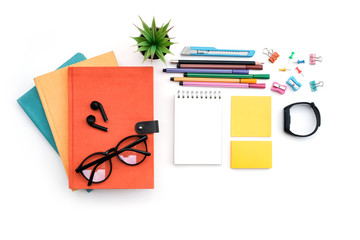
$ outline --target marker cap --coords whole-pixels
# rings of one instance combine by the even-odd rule
[[[261,70],[263,69],[263,65],[246,65],[246,69]]]
[[[266,84],[264,83],[255,83],[257,84],[253,83],[250,83],[249,86],[249,88],[265,88],[266,86]]]

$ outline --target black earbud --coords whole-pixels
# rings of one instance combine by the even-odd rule
[[[90,105],[90,107],[94,110],[100,109],[100,111],[102,115],[105,122],[109,121],[108,120],[108,119],[105,113],[103,106],[101,105],[102,104],[96,101],[92,101]]]
[[[95,116],[91,115],[89,115],[86,119],[87,123],[91,126],[100,130],[105,131],[107,132],[108,130],[108,128],[95,124],[95,120],[96,120]]]

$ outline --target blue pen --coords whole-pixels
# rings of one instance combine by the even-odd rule
[[[223,49],[219,49],[212,47],[199,47],[187,46],[182,50],[181,55],[186,56],[211,56],[232,57],[251,57],[255,54],[255,50],[239,50]]]

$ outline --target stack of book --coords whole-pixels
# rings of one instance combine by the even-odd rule
[[[136,131],[135,126],[138,122],[153,120],[153,67],[119,67],[114,53],[110,52],[87,60],[83,54],[77,53],[55,71],[34,78],[35,86],[17,100],[22,108],[54,149],[59,154],[66,174],[69,180],[69,188],[75,190],[79,189],[140,188],[154,188],[154,141],[153,134],[141,135]],[[135,136],[145,142],[146,149],[142,150],[137,147],[138,143],[132,145],[128,143],[120,148],[120,141],[129,136]],[[94,101],[99,101],[106,110],[109,119],[106,123],[101,121],[100,111],[93,110],[89,105]],[[87,117],[91,115],[97,117],[96,123],[104,125],[110,130],[106,132],[100,131],[87,122]],[[99,153],[98,158],[109,155],[99,163],[96,158],[86,169],[83,165],[84,159],[88,161],[87,157],[95,153]],[[143,162],[138,162],[131,157],[135,156],[140,153],[144,156]],[[131,154],[125,156],[124,151]],[[81,172],[78,167],[82,167]],[[109,154],[114,151],[113,155]]]

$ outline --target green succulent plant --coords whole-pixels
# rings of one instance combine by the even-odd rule
[[[163,24],[160,28],[156,27],[155,17],[153,17],[152,23],[150,27],[146,24],[140,16],[139,17],[142,23],[143,29],[140,28],[134,24],[136,28],[140,31],[141,35],[138,37],[131,37],[137,42],[138,50],[136,51],[142,52],[144,56],[143,62],[149,58],[153,60],[156,55],[160,60],[166,64],[165,60],[164,55],[168,54],[172,54],[169,47],[175,43],[170,41],[173,38],[169,38],[167,34],[173,27],[169,28],[170,20],[167,24]]]

